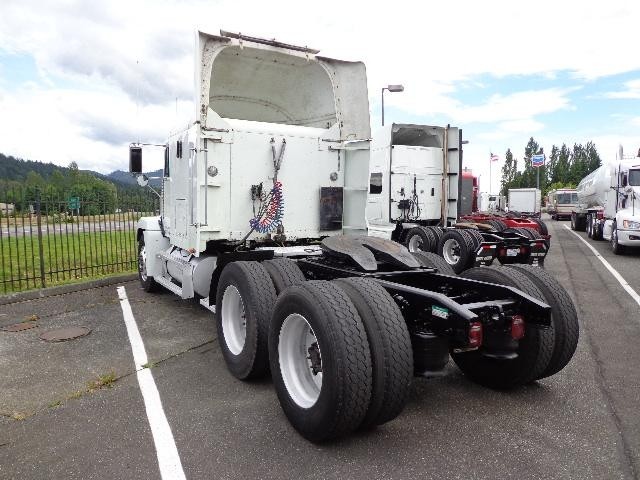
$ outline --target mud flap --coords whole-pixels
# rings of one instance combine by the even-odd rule
[[[530,252],[527,263],[533,265],[542,265],[546,256],[548,252],[548,247],[543,239],[536,240],[530,240]]]
[[[475,252],[474,267],[485,266],[490,266],[498,254],[498,242],[482,242],[479,247],[477,251]]]

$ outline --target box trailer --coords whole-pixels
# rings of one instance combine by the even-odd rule
[[[516,189],[508,189],[508,208],[509,212],[517,212],[521,214],[525,214],[531,216],[539,216],[541,209],[541,190],[534,188],[520,188]]]

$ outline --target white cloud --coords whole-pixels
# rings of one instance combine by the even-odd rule
[[[406,92],[384,96],[388,103],[415,117],[441,118],[462,127],[471,140],[470,153],[525,144],[529,133],[544,133],[544,119],[538,118],[572,108],[569,90],[564,85],[538,90],[527,88],[515,93],[496,95],[466,104],[455,98],[462,89],[477,88],[497,77],[536,75],[551,81],[561,72],[571,72],[578,83],[640,68],[640,57],[629,50],[637,43],[637,27],[640,23],[640,3],[629,0],[605,3],[598,0],[573,1],[542,0],[533,5],[504,0],[485,3],[469,0],[454,2],[405,2],[393,8],[378,8],[368,1],[342,2],[330,0],[312,9],[301,9],[299,1],[265,2],[261,1],[199,0],[172,2],[112,0],[108,2],[17,0],[3,0],[0,22],[0,49],[34,57],[40,76],[34,85],[9,92],[3,82],[0,151],[63,164],[79,159],[102,171],[126,166],[125,138],[144,134],[160,140],[173,125],[177,97],[181,116],[191,116],[188,105],[193,89],[193,33],[195,25],[214,34],[221,28],[323,49],[322,54],[343,59],[364,60],[367,65],[372,109],[377,116],[380,86],[393,82],[404,83]],[[631,83],[624,92],[636,92],[639,85]],[[141,112],[136,116],[136,98]]]
[[[624,82],[625,90],[604,93],[606,98],[619,99],[640,99],[640,79]]]
[[[177,122],[185,124],[192,115],[190,104],[183,102],[178,104],[179,118],[176,119],[175,109],[164,105],[135,108],[124,93],[115,89],[103,92],[97,92],[46,88],[29,86],[9,94],[0,90],[0,129],[3,133],[0,143],[0,151],[16,156],[64,165],[76,160],[81,168],[106,173],[127,167],[128,143],[139,139],[147,142],[162,143],[170,126]],[[153,169],[161,167],[161,157],[151,152],[144,168]]]

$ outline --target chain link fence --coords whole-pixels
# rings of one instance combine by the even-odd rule
[[[0,294],[39,288],[118,273],[135,271],[137,262],[136,224],[140,217],[158,214],[159,198],[149,190],[114,192],[103,195],[99,192],[65,193],[39,188],[20,187],[0,190]]]

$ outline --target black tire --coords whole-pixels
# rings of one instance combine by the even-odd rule
[[[268,352],[268,328],[276,297],[275,288],[264,266],[254,261],[240,261],[230,263],[224,267],[219,280],[216,297],[216,324],[219,344],[229,371],[237,378],[242,380],[263,377],[269,370]],[[244,342],[236,341],[242,334],[234,334],[233,319],[230,313],[236,293],[240,296],[240,306],[244,314],[244,329],[245,333]],[[226,304],[223,299],[228,290],[229,299]]]
[[[625,247],[619,244],[618,240],[617,227],[616,223],[614,221],[612,228],[610,243],[611,251],[616,255],[621,255],[625,253]]]
[[[146,255],[143,250],[145,246],[143,235],[138,241],[138,277],[143,290],[149,293],[156,292],[161,290],[161,286],[155,281],[153,277],[146,274]]]
[[[515,233],[523,236],[528,239],[531,239],[531,233],[524,229],[526,228],[518,227],[511,227],[504,230],[504,233]]]
[[[539,225],[539,233],[542,235],[547,235],[549,234],[547,225],[546,224],[543,220],[535,218],[530,219]]]
[[[420,262],[422,266],[430,268],[435,268],[440,273],[446,275],[455,276],[456,274],[452,267],[440,256],[434,253],[430,252],[413,252],[413,256]]]
[[[456,273],[460,273],[470,266],[474,259],[473,242],[471,237],[467,235],[461,230],[447,230],[440,240],[438,247],[438,254],[443,257]]]
[[[501,232],[507,229],[507,227],[506,223],[501,220],[495,219],[491,220],[490,219],[491,224],[497,232]]]
[[[594,224],[593,229],[593,234],[592,239],[595,241],[599,241],[603,239],[602,232],[602,225],[600,224]]]
[[[347,278],[333,281],[345,291],[353,303],[364,325],[369,343],[372,367],[372,390],[370,404],[360,428],[368,428],[388,422],[398,416],[403,409],[409,396],[413,375],[413,357],[411,341],[405,321],[399,308],[387,291],[373,280],[364,278]]]
[[[442,227],[436,226],[428,226],[424,228],[430,231],[433,235],[435,240],[433,246],[433,250],[430,251],[435,253],[440,240],[444,234],[444,229],[443,231]]]
[[[474,244],[474,253],[477,252],[477,251],[484,239],[482,235],[478,230],[474,229],[465,229],[466,233],[471,236]]]
[[[593,223],[592,218],[590,214],[589,213],[586,217],[586,233],[588,238],[593,238]]]
[[[487,220],[485,223],[490,226],[493,227],[491,228],[497,232],[501,231],[500,230],[500,228],[496,220]]]
[[[577,347],[579,335],[579,325],[577,313],[573,302],[564,287],[550,274],[546,271],[537,267],[529,265],[512,265],[508,267],[521,271],[531,279],[536,285],[543,295],[540,299],[544,301],[552,307],[552,328],[554,335],[554,347],[550,362],[539,378],[547,377],[559,372],[569,363]]]
[[[531,382],[539,378],[548,366],[552,355],[554,344],[553,331],[536,328],[527,328],[526,334],[519,342],[516,358],[507,360],[490,358],[483,355],[481,350],[459,353],[451,353],[453,360],[464,374],[477,383],[495,389],[511,389]],[[462,277],[515,287],[536,298],[542,298],[542,294],[533,282],[525,274],[508,267],[478,267],[462,272]]]
[[[305,277],[295,261],[287,258],[279,258],[265,261],[262,262],[274,285],[277,296],[287,287],[293,285],[306,281]]]
[[[523,227],[519,229],[522,230],[524,234],[528,236],[531,240],[536,240],[541,239],[539,240],[544,240],[543,236],[535,229],[527,227]]]
[[[355,306],[346,293],[338,285],[325,281],[308,281],[288,288],[278,298],[270,324],[269,341],[270,362],[273,380],[278,397],[285,414],[295,429],[305,438],[315,443],[344,436],[358,428],[367,414],[371,398],[372,376],[370,349],[365,328]],[[280,340],[285,334],[285,320],[299,320],[299,316],[307,323],[316,339],[322,372],[322,381],[317,398],[309,405],[302,405],[292,397],[283,376],[288,371],[299,371],[292,369],[283,371],[281,365],[288,365],[287,359],[281,359]],[[305,364],[300,374],[308,374],[309,367]],[[286,346],[283,342],[282,350],[286,352]],[[292,391],[298,385],[293,384]]]
[[[433,232],[423,227],[414,227],[408,231],[408,232],[405,236],[404,244],[410,252],[417,251],[432,251],[435,249],[436,241]]]

